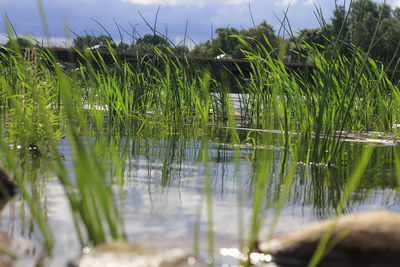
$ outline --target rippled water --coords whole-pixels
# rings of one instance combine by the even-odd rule
[[[179,247],[191,254],[198,245],[201,259],[206,259],[208,246],[206,205],[204,187],[204,167],[200,158],[201,150],[201,140],[194,138],[186,138],[172,135],[166,138],[132,139],[125,143],[130,152],[126,160],[127,165],[123,187],[124,196],[120,198],[128,240],[160,249]],[[257,154],[264,150],[269,150],[273,156],[271,164],[272,177],[265,200],[273,202],[283,185],[277,173],[284,150],[276,140],[274,133],[264,133],[271,136],[271,145],[260,147],[245,145],[239,147],[239,161],[234,158],[234,146],[220,141],[218,136],[209,140],[209,160],[212,189],[212,200],[214,245],[217,264],[236,264],[238,260],[218,254],[219,248],[236,248],[245,244],[250,226],[255,172],[257,164],[269,164],[257,161]],[[297,163],[298,170],[289,196],[279,217],[275,235],[296,231],[313,222],[328,217],[346,181],[360,156],[360,151],[365,144],[349,142],[344,145],[345,162],[330,168],[322,166],[316,167]],[[47,217],[55,237],[55,247],[51,257],[44,258],[47,266],[61,266],[71,259],[79,256],[81,252],[69,206],[62,187],[56,178],[46,173],[45,164],[38,165],[37,182],[41,185],[39,194],[45,206]],[[387,209],[399,211],[398,196],[395,190],[395,175],[393,161],[393,147],[387,146],[376,147],[373,157],[357,191],[353,194],[353,204],[346,208],[346,212],[365,210]],[[34,223],[24,202],[18,196],[6,206],[1,215],[1,228],[7,235],[16,239],[20,257],[15,266],[34,266],[41,256],[41,235]],[[266,238],[274,211],[273,207],[264,211],[265,222],[260,237]],[[61,153],[65,156],[65,165],[71,170],[72,164],[67,141],[60,142]],[[196,221],[200,226],[199,240],[195,243]]]

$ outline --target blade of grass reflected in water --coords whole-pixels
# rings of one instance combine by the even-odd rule
[[[46,216],[41,197],[40,190],[41,185],[37,183],[36,179],[29,177],[35,172],[28,166],[31,159],[29,159],[30,154],[18,155],[17,156],[18,150],[12,150],[0,139],[0,162],[5,163],[7,168],[12,174],[14,180],[18,186],[24,202],[27,204],[36,224],[42,233],[44,240],[44,254],[50,254],[55,242],[46,218]]]
[[[250,253],[254,251],[256,242],[259,238],[259,233],[261,229],[262,225],[264,221],[264,211],[266,207],[265,205],[266,191],[267,193],[266,187],[269,183],[270,177],[271,175],[270,170],[273,159],[273,155],[271,151],[267,149],[263,149],[258,157],[256,158],[257,166],[254,185],[253,202],[252,213],[252,217],[250,225],[250,232],[248,240],[248,245],[247,260],[246,265],[249,266],[250,264]],[[268,140],[263,139],[262,142],[266,141]]]
[[[239,135],[235,126],[236,125],[235,114],[235,108],[233,104],[229,98],[225,101],[227,101],[228,127],[229,127],[228,132],[230,136],[229,142],[233,145],[234,157],[233,161],[234,163],[234,175],[236,184],[238,185],[242,184],[242,178],[240,175],[241,171],[240,158],[240,149],[241,141]],[[236,192],[237,205],[238,213],[237,223],[238,233],[238,247],[244,247],[245,243],[244,228],[244,211],[243,213],[244,200],[243,191],[241,186],[238,186]]]
[[[343,195],[337,207],[336,214],[337,216],[342,214],[346,205],[350,200],[352,195],[355,191],[368,164],[374,150],[374,146],[371,145],[366,147],[359,162],[346,185],[344,191]],[[323,258],[338,242],[348,234],[348,232],[344,232],[337,236],[332,240],[330,240],[332,236],[333,232],[335,228],[335,220],[327,232],[323,235],[313,256],[308,265],[309,267],[313,267],[318,265]]]
[[[214,265],[214,242],[213,219],[212,195],[213,188],[212,190],[210,170],[208,156],[209,151],[208,150],[208,135],[204,134],[202,141],[202,159],[204,170],[204,188],[206,196],[207,231],[208,235],[208,256],[207,263],[210,267]]]

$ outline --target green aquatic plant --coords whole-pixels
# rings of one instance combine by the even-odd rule
[[[76,226],[82,245],[88,243],[83,238],[82,233],[86,233],[88,237],[88,241],[97,244],[103,243],[107,241],[110,234],[113,239],[123,239],[124,237],[121,219],[118,210],[115,206],[114,201],[115,196],[111,190],[112,177],[108,177],[105,167],[116,162],[112,160],[107,162],[105,158],[100,155],[104,151],[103,147],[96,149],[90,141],[89,131],[86,125],[82,122],[86,121],[85,115],[79,112],[80,106],[74,107],[74,97],[71,84],[65,81],[62,90],[65,115],[68,122],[67,135],[70,146],[71,154],[74,166],[74,180],[68,175],[63,164],[56,165],[58,176],[64,187],[70,203]],[[81,128],[77,128],[74,121],[76,119],[81,122]],[[82,221],[85,231],[80,226]],[[83,142],[87,140],[90,142]]]
[[[373,151],[375,146],[368,146],[363,153],[359,163],[349,179],[346,185],[341,199],[336,208],[336,215],[340,215],[343,213],[344,209],[347,204],[351,199],[352,195],[355,191],[369,162]],[[344,232],[337,236],[332,240],[330,240],[332,236],[335,226],[335,221],[329,229],[322,237],[314,254],[309,263],[308,267],[316,266],[338,242],[349,233]]]
[[[307,71],[289,71],[280,57],[275,57],[265,48],[259,45],[255,49],[250,47],[246,39],[239,36],[235,36],[250,50],[244,52],[252,69],[247,87],[243,87],[243,92],[249,94],[250,102],[247,114],[242,114],[254,121],[254,128],[281,129],[283,141],[288,139],[294,132],[310,142],[311,158],[312,162],[323,162],[333,164],[341,149],[341,138],[348,133],[373,130],[386,132],[392,130],[392,126],[399,114],[396,108],[398,99],[392,95],[397,95],[397,88],[389,81],[384,70],[370,58],[354,47],[350,57],[340,54],[340,51],[333,51],[334,57],[328,58],[311,44],[305,43],[301,44],[312,52],[310,56],[314,65],[311,73]]]

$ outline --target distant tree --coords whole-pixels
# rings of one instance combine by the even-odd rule
[[[171,50],[173,51],[175,55],[180,56],[181,56],[185,55],[189,53],[189,48],[186,46],[182,45],[178,45],[176,46]]]
[[[256,41],[262,45],[269,50],[273,49],[278,47],[278,39],[272,26],[269,24],[264,20],[259,25],[254,28],[250,28],[247,30],[243,30],[241,31],[241,35],[248,37],[255,40]]]
[[[370,0],[354,0],[347,10],[343,5],[338,5],[333,13],[331,23],[316,29],[302,29],[297,36],[290,37],[289,48],[290,61],[299,61],[307,60],[310,55],[311,50],[301,44],[307,43],[323,53],[333,48],[337,54],[351,55],[354,46],[361,51],[365,52],[369,51],[372,58],[385,62],[393,61],[395,57],[399,58],[397,49],[400,42],[400,9],[392,10],[390,6],[384,3],[378,4]]]
[[[304,29],[299,32],[297,36],[292,36],[289,40],[288,50],[286,58],[292,62],[307,62],[310,58],[312,52],[315,51],[323,52],[327,47],[329,43],[326,36],[327,29],[323,28],[317,28],[315,29]]]
[[[200,56],[214,57],[222,53],[230,54],[235,58],[240,58],[244,57],[242,50],[248,48],[239,41],[240,40],[234,36],[240,36],[245,38],[251,48],[256,48],[256,44],[261,44],[269,51],[278,47],[278,39],[275,34],[273,27],[264,21],[254,28],[251,28],[247,30],[238,30],[232,27],[222,28],[218,28],[215,32],[218,36],[211,41],[208,41],[204,43],[201,43],[194,48],[191,53],[196,56]]]
[[[21,37],[19,37],[15,39],[11,39],[6,43],[6,47],[10,47],[16,43],[17,43],[19,47],[24,48],[29,47],[33,47],[34,45],[31,40]]]
[[[397,7],[393,10],[393,14],[394,18],[400,18],[400,8],[398,7]]]
[[[212,41],[208,40],[206,42],[200,43],[195,46],[191,51],[190,53],[192,56],[199,57],[213,57]]]
[[[218,34],[218,37],[213,40],[212,45],[212,56],[214,57],[220,54],[224,53],[228,54],[232,54],[236,51],[235,50],[236,47],[239,43],[238,39],[231,37],[234,35],[238,35],[239,31],[233,27],[229,28],[217,28],[215,32]]]
[[[89,35],[85,35],[87,36],[79,36],[74,39],[73,42],[74,47],[78,49],[82,49],[89,48],[97,46],[100,46],[107,47],[110,43],[111,47],[115,48],[115,44],[110,36],[103,35],[97,36]]]
[[[344,6],[337,6],[333,13],[333,16],[331,22],[331,28],[330,26],[332,36],[334,36],[340,40],[346,42],[344,43],[348,43],[350,40],[349,32],[350,28],[350,24],[347,16],[346,11]]]
[[[123,53],[129,52],[131,50],[130,47],[131,49],[130,45],[129,45],[125,43],[122,42],[118,43],[116,48],[118,52]]]
[[[136,45],[141,46],[141,45],[156,46],[169,46],[169,42],[163,37],[158,35],[152,34],[147,34],[137,40]]]
[[[332,35],[333,39],[342,40],[349,44],[353,44],[361,50],[365,52],[370,51],[370,57],[386,62],[391,61],[396,53],[397,45],[400,41],[399,29],[400,9],[397,8],[393,10],[390,6],[384,3],[378,4],[371,0],[357,0],[352,2],[347,12],[347,20],[344,6],[338,6],[334,12],[332,23]],[[339,33],[342,28],[340,36]]]
[[[211,40],[199,44],[195,46],[191,53],[194,56],[212,57],[213,58],[223,53],[230,54],[236,57],[235,52],[239,42],[238,38],[231,37],[234,35],[239,35],[239,30],[232,28],[217,28],[215,31],[217,37],[210,41]]]
[[[382,61],[388,63],[393,60],[396,62],[396,58],[400,58],[400,51],[398,51],[400,42],[400,18],[394,18],[390,19],[386,18],[381,22],[380,31],[382,33],[381,40],[377,43],[373,52],[373,56]]]
[[[374,33],[378,23],[379,15],[380,15],[378,5],[374,2],[370,0],[365,0],[361,1],[356,1],[351,4],[349,12],[349,20],[351,35],[351,42],[361,48],[362,50],[367,51],[372,41]]]

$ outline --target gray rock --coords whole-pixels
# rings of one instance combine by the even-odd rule
[[[4,169],[4,168],[0,166],[0,213],[10,198],[14,196],[18,190],[17,186],[10,178],[8,174]],[[16,259],[16,255],[12,250],[12,241],[4,232],[0,230],[0,266],[11,266],[14,259]]]
[[[338,243],[330,250],[319,266],[400,266],[400,215],[396,213],[385,211],[376,211],[351,214],[314,224],[304,230],[291,234],[276,238],[266,242],[261,242],[259,245],[260,250],[271,255],[274,262],[284,266],[306,266],[312,257],[322,237],[327,231],[332,230],[330,240],[339,239]]]
[[[7,202],[9,198],[13,197],[18,191],[18,187],[10,178],[8,174],[4,169],[4,168],[0,166],[0,201],[4,201]]]
[[[170,249],[161,251],[133,243],[130,243],[122,241],[116,241],[97,246],[83,255],[78,261],[70,262],[68,266],[73,267],[107,267],[111,266],[116,267],[126,267],[130,266],[145,267],[169,267],[200,266],[198,260],[191,256],[187,256],[182,249]]]

